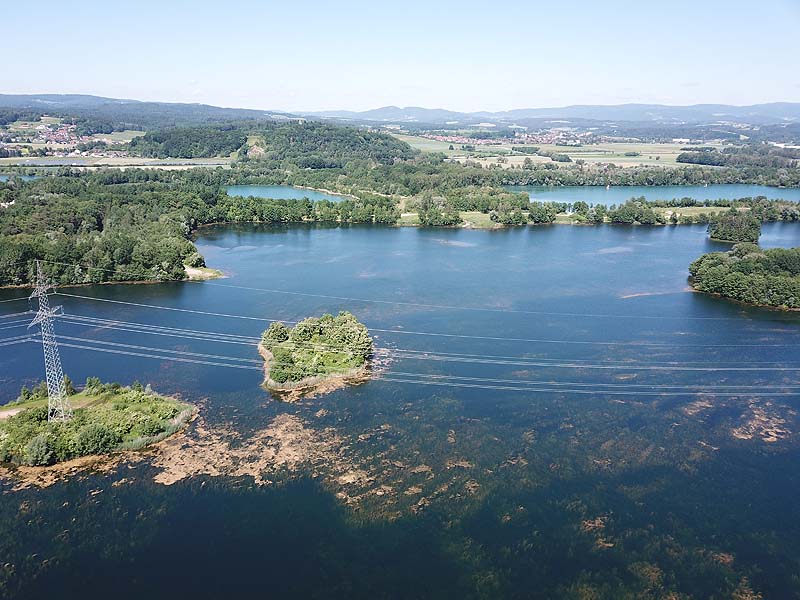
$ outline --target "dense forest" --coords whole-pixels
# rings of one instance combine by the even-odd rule
[[[752,243],[742,243],[734,246],[731,251],[705,254],[691,264],[690,269],[692,285],[695,289],[751,304],[795,309],[800,307],[800,248],[776,248],[764,250]]]
[[[189,236],[203,224],[252,221],[267,223],[397,223],[404,211],[416,213],[422,226],[459,226],[464,211],[486,213],[494,223],[505,225],[554,223],[559,214],[568,213],[571,222],[637,224],[715,222],[715,211],[684,214],[672,209],[687,206],[731,207],[745,209],[759,221],[799,220],[798,204],[757,198],[700,202],[691,199],[648,201],[638,198],[616,207],[589,206],[585,203],[529,203],[527,194],[508,192],[502,186],[525,183],[584,185],[593,184],[640,185],[749,182],[767,184],[800,185],[800,170],[769,167],[713,168],[690,166],[675,169],[541,164],[531,170],[482,168],[475,164],[462,165],[435,154],[421,154],[392,136],[372,131],[315,122],[252,123],[235,125],[221,124],[203,128],[185,127],[159,131],[137,139],[133,147],[148,155],[197,155],[209,152],[239,152],[239,159],[229,168],[176,171],[148,169],[101,169],[91,172],[63,167],[31,182],[12,177],[0,187],[0,285],[24,285],[31,282],[34,259],[45,260],[50,277],[58,284],[134,280],[183,279],[185,266],[204,265]],[[347,196],[343,202],[229,197],[225,187],[234,184],[284,184],[330,190]]]
[[[242,129],[231,126],[216,126],[212,127],[190,127],[178,128],[148,132],[145,136],[134,138],[129,145],[129,149],[132,154],[145,157],[166,158],[191,158],[229,155],[244,145],[247,139],[247,135]]]
[[[715,221],[709,224],[708,232],[711,239],[720,241],[733,242],[744,242],[757,243],[761,233],[761,223],[757,217],[749,212],[738,212],[732,208],[729,212],[719,216]]]

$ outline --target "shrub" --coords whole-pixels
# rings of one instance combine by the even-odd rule
[[[53,457],[53,449],[51,448],[50,441],[46,433],[43,432],[38,434],[29,440],[25,447],[24,454],[24,463],[31,466],[42,466],[50,464]]]
[[[108,427],[98,424],[92,423],[85,426],[79,430],[76,439],[78,452],[82,455],[95,454],[104,454],[112,451],[121,442],[121,436],[112,431]]]

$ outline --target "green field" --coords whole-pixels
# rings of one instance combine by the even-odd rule
[[[568,155],[573,161],[582,160],[589,164],[605,164],[612,163],[623,167],[642,166],[675,166],[677,157],[682,151],[684,144],[663,143],[607,143],[587,145],[578,147],[531,143],[526,145],[539,147],[543,151]],[[454,150],[449,149],[451,144],[412,135],[391,134],[395,137],[424,152],[440,152],[459,161],[474,160],[484,165],[499,164],[505,168],[520,167],[527,157],[536,163],[553,162],[547,157],[513,153],[512,145],[506,144],[494,146],[476,146],[476,150],[467,152],[460,149],[461,144],[453,143]],[[625,153],[638,153],[638,156],[626,156]],[[508,162],[498,163],[500,157]]]
[[[117,131],[110,133],[95,134],[91,137],[96,140],[105,141],[109,143],[127,143],[136,137],[144,136],[146,132],[137,130],[125,130],[123,131]]]

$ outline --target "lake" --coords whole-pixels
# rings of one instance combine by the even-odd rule
[[[731,597],[745,578],[768,599],[800,597],[800,518],[798,330],[800,314],[751,308],[687,291],[687,265],[702,253],[728,247],[708,240],[704,227],[548,226],[489,231],[453,229],[244,225],[203,228],[196,241],[209,266],[224,270],[228,278],[209,282],[75,287],[51,298],[68,316],[56,321],[65,371],[78,383],[91,375],[128,384],[137,380],[200,405],[202,418],[191,427],[189,453],[199,461],[195,476],[163,479],[181,466],[133,460],[106,474],[85,473],[42,490],[0,487],[0,597],[41,598],[57,589],[62,598],[157,597],[492,598],[565,597],[579,589],[606,598],[675,592],[696,598]],[[262,375],[254,343],[270,319],[291,320],[348,309],[368,326],[383,354],[379,379],[294,404],[278,403],[259,387]],[[41,347],[32,343],[0,349],[0,402],[43,378]],[[770,222],[763,227],[762,246],[800,245],[800,225]],[[220,475],[212,467],[225,447],[239,452],[236,466]],[[14,316],[6,318],[2,338],[24,334],[27,329]],[[0,303],[1,314],[11,315],[29,306],[25,300]],[[0,290],[0,300],[27,297],[26,290]],[[246,475],[272,465],[262,486]],[[142,357],[168,353],[184,362]]]
[[[298,199],[307,198],[312,201],[323,200],[328,200],[334,202],[338,202],[345,198],[343,196],[324,192],[286,185],[233,185],[226,188],[228,195],[233,196],[254,197],[274,199]]]
[[[30,181],[38,178],[38,176],[23,175],[19,175],[21,176],[17,176],[23,181]],[[10,179],[11,175],[1,174],[0,175],[0,182],[8,181]]]
[[[763,195],[770,199],[783,199],[800,203],[800,188],[781,188],[757,185],[735,184],[719,184],[706,186],[695,185],[679,186],[613,186],[609,188],[601,186],[505,186],[508,190],[528,193],[533,201],[549,201],[570,203],[579,200],[583,200],[591,205],[596,204],[610,205],[623,203],[633,197],[643,196],[648,200],[668,200],[687,197],[701,200],[731,199]]]

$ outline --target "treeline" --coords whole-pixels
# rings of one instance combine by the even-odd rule
[[[761,234],[761,221],[754,215],[750,212],[739,212],[732,208],[731,211],[725,214],[719,215],[717,219],[709,225],[708,232],[711,239],[720,241],[733,242],[744,242],[757,243]]]
[[[237,223],[242,222],[253,222],[271,224],[310,222],[331,223],[356,223],[395,224],[401,215],[396,200],[366,194],[363,198],[347,199],[337,202],[326,200],[311,201],[307,198],[282,200],[248,197],[221,197],[217,203],[209,207],[205,222]]]
[[[189,235],[207,209],[203,200],[188,189],[156,183],[104,185],[97,182],[94,174],[78,177],[48,177],[14,186],[0,184],[0,197],[14,204],[0,210],[0,285],[28,285],[35,279],[34,259],[43,260],[47,272],[53,283],[64,284],[138,280],[173,280],[184,278],[184,265],[203,266],[203,259],[189,239]]]
[[[749,145],[738,147],[725,147],[721,151],[710,147],[703,147],[687,152],[683,152],[677,156],[676,161],[682,163],[734,167],[749,166],[794,169],[800,165],[800,150],[763,144],[761,145]]]
[[[781,248],[762,250],[753,243],[737,244],[730,252],[705,254],[690,265],[691,283],[695,289],[751,304],[795,309],[800,307],[800,248],[785,249]]]

